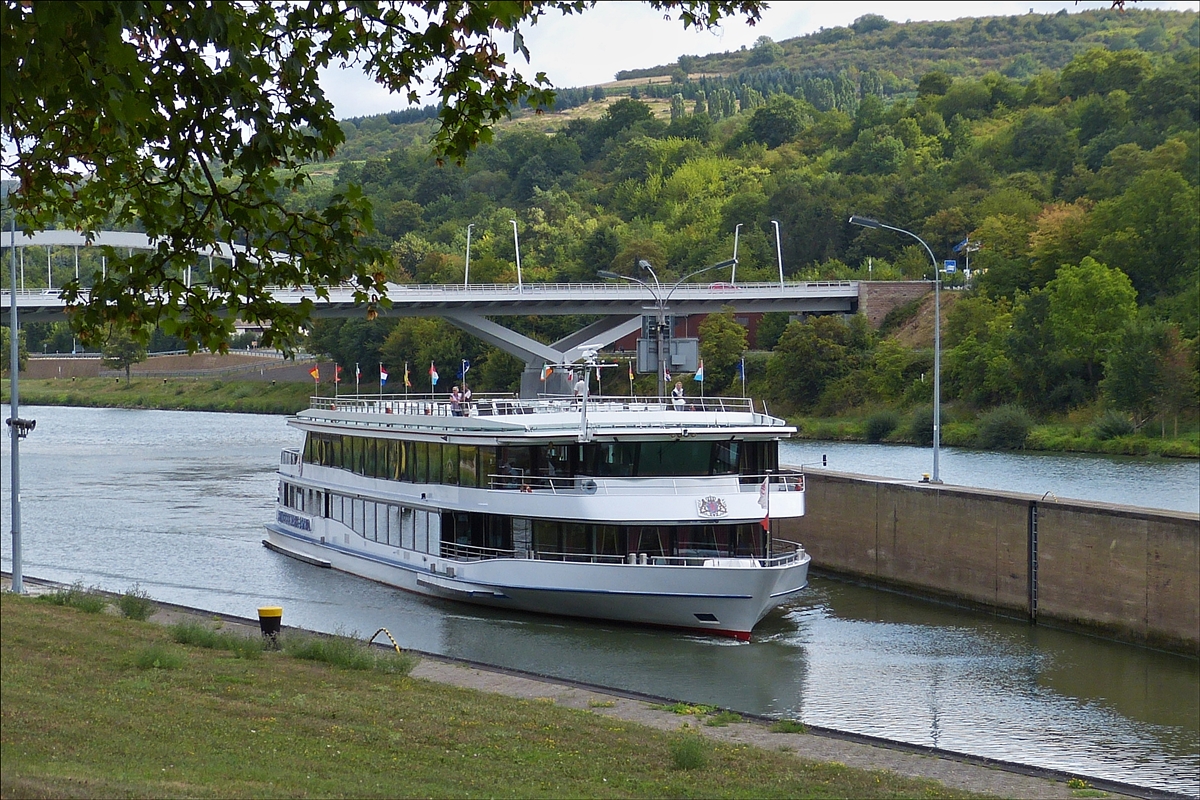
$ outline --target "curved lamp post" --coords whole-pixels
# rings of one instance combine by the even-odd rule
[[[640,268],[649,272],[653,280],[653,285],[637,278],[603,270],[597,271],[597,275],[603,278],[624,280],[641,285],[647,289],[655,300],[657,317],[656,334],[656,352],[658,360],[657,376],[658,394],[660,398],[664,397],[663,355],[663,334],[665,310],[671,294],[690,277],[712,270],[727,267],[736,267],[736,259],[727,260],[686,274],[673,284],[665,293],[657,275],[648,261],[640,258],[637,263]]]
[[[914,233],[901,228],[885,224],[871,218],[856,216],[850,216],[849,223],[863,227],[890,230],[915,238],[926,250],[934,267],[935,301],[934,360],[933,443],[933,469],[931,479],[932,483],[941,483],[939,469],[940,429],[940,274],[937,261],[927,243]]]
[[[473,227],[473,223],[467,225],[466,244],[466,253],[464,277],[464,288],[469,285],[469,273],[470,255],[471,235]]]

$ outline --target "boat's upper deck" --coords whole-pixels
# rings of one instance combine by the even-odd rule
[[[586,421],[586,437],[602,439],[620,436],[637,438],[761,436],[773,438],[785,437],[796,431],[784,421],[757,409],[750,398],[686,398],[678,404],[667,398],[592,396],[585,402],[572,397],[550,396],[524,400],[511,396],[476,396],[468,403],[453,404],[447,396],[352,395],[335,397],[312,397],[309,409],[298,413],[295,421],[303,427],[332,427],[400,431],[415,433],[537,439],[584,435]]]

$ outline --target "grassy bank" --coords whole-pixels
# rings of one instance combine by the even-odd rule
[[[1093,426],[1068,422],[1032,424],[1020,449],[1037,451],[1086,453],[1116,455],[1153,456],[1196,459],[1200,457],[1200,435],[1194,422],[1176,438],[1159,436],[1159,429],[1144,428],[1140,433],[1101,438]],[[869,442],[867,417],[828,418],[796,416],[788,420],[799,429],[796,437],[810,440]],[[941,442],[945,446],[982,449],[996,449],[981,446],[982,425],[979,420],[944,421]],[[910,433],[907,417],[902,417],[898,426],[876,441],[898,444],[921,444]]]
[[[215,797],[303,796],[720,797],[963,797],[939,784],[837,765],[806,762],[789,755],[664,732],[586,712],[445,686],[383,671],[349,670],[270,651],[250,659],[235,652],[176,644],[168,628],[5,594],[2,599],[3,726],[0,730],[0,794],[6,797],[178,796]]]
[[[135,378],[127,385],[123,379],[97,378],[22,380],[20,384],[20,402],[36,405],[53,405],[94,407],[149,408],[170,410],[213,411],[274,414],[292,414],[307,407],[314,388],[311,383],[274,383],[262,381],[244,381],[203,378]],[[3,401],[7,402],[10,387],[4,382]]]

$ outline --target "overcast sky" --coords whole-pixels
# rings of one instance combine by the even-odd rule
[[[864,14],[875,13],[897,22],[947,20],[968,16],[987,16],[1054,13],[1064,8],[1070,13],[1111,6],[1111,2],[1095,0],[1048,2],[877,2],[816,2],[809,0],[771,3],[756,26],[749,26],[739,19],[727,21],[719,30],[707,32],[685,31],[682,24],[640,3],[603,0],[593,9],[577,16],[547,16],[538,24],[521,30],[532,59],[527,66],[522,55],[510,59],[527,78],[543,70],[555,86],[562,88],[589,86],[613,80],[616,71],[649,67],[674,62],[681,54],[702,55],[752,46],[759,35],[780,41],[830,27],[845,26]],[[407,106],[403,102],[356,70],[328,70],[322,82],[340,118],[381,114]],[[1200,9],[1200,2],[1137,2],[1136,8]],[[512,41],[501,39],[498,43],[511,51]]]

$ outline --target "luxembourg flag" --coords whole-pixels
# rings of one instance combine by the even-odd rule
[[[704,364],[702,358],[699,363],[699,367],[694,376],[694,380],[700,382],[704,382]]]
[[[439,376],[435,366],[434,362],[431,362],[429,373],[431,380],[432,386],[436,387],[439,379]]]
[[[388,373],[385,368],[381,363],[379,368],[380,380],[380,384],[381,386],[385,385],[388,379]]]

